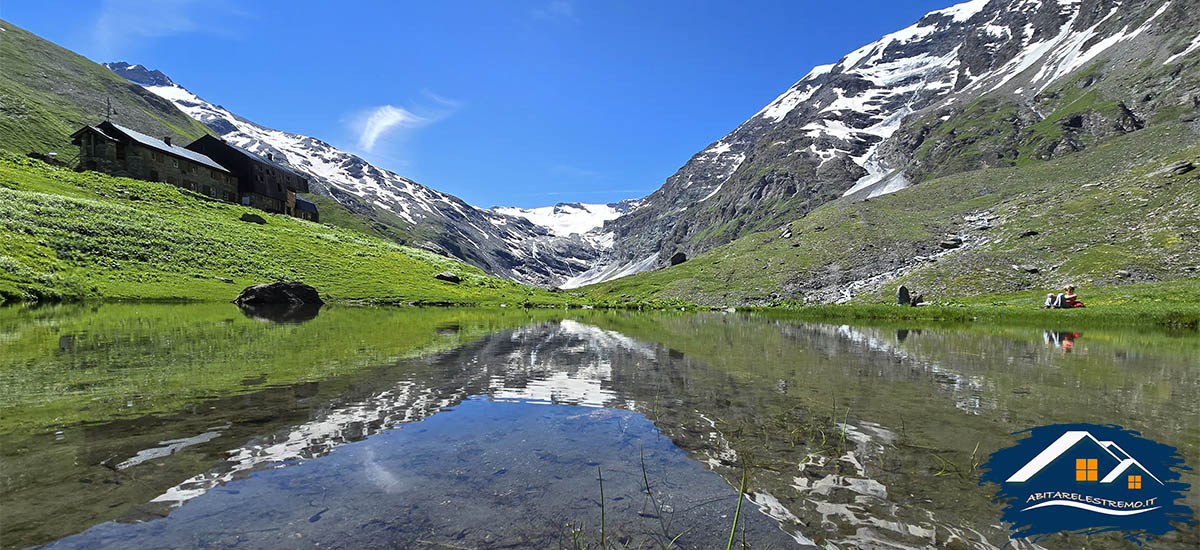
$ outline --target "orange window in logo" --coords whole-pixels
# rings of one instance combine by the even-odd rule
[[[1142,475],[1129,475],[1128,478],[1128,489],[1141,489],[1142,479]]]
[[[1098,459],[1076,459],[1076,481],[1098,481]]]

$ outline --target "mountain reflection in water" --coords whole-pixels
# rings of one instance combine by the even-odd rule
[[[1072,354],[1046,344],[1041,329],[911,326],[901,328],[814,324],[742,315],[559,313],[550,318],[528,319],[515,328],[473,332],[459,321],[429,318],[432,338],[461,338],[455,348],[402,359],[379,359],[371,366],[297,384],[271,385],[251,392],[200,401],[202,406],[66,429],[67,440],[86,432],[77,472],[42,481],[20,453],[5,452],[3,505],[7,513],[26,494],[50,504],[69,487],[86,496],[101,468],[120,484],[136,478],[143,489],[124,493],[119,515],[83,514],[69,532],[48,528],[49,514],[29,513],[4,526],[4,544],[38,544],[94,526],[51,547],[203,546],[220,542],[252,547],[287,545],[444,547],[551,546],[570,543],[569,525],[598,540],[598,467],[604,476],[607,532],[622,544],[664,546],[681,531],[683,547],[710,547],[725,543],[744,463],[753,472],[747,497],[762,514],[742,512],[752,548],[834,544],[838,547],[1003,547],[1008,537],[988,487],[979,487],[977,467],[992,450],[1012,444],[1012,432],[1034,425],[1061,422],[1120,423],[1196,457],[1198,383],[1193,374],[1195,344],[1169,335],[1100,331],[1075,340]],[[8,434],[32,455],[54,453],[56,439]],[[1156,547],[1195,548],[1195,528],[1156,541]],[[649,483],[663,513],[646,512],[642,454]],[[1089,538],[1090,547],[1128,547],[1118,536]],[[118,443],[144,432],[140,448]],[[326,312],[303,326],[320,331]],[[355,337],[338,335],[345,347],[362,346]],[[29,470],[18,482],[10,467]]]

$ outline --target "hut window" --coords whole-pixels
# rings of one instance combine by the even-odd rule
[[[179,166],[178,160],[173,158],[172,160],[171,158],[172,165],[174,168],[178,168]]]

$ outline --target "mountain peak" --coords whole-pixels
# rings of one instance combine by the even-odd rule
[[[142,86],[176,86],[175,82],[159,70],[150,70],[143,65],[137,64],[130,64],[124,61],[105,63],[103,65],[118,75],[125,79]]]

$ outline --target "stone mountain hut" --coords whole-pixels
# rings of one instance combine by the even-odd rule
[[[206,155],[171,143],[171,138],[157,139],[111,122],[106,121],[94,126],[85,126],[71,135],[72,143],[79,145],[80,169],[100,171],[117,176],[167,183],[194,191],[218,199],[232,202],[237,198],[238,180],[229,170]]]
[[[296,194],[310,192],[307,178],[276,162],[269,154],[265,157],[210,135],[206,135],[189,144],[186,148],[212,158],[227,168],[239,179],[239,200],[242,204],[270,212],[283,213],[300,218],[318,222],[318,212],[315,204]]]
[[[208,134],[183,147],[173,144],[168,136],[160,140],[108,121],[95,125],[84,126],[71,135],[72,143],[80,147],[79,170],[94,170],[117,176],[167,183],[225,201],[235,202],[269,212],[282,213],[315,222],[319,221],[319,211],[315,203],[296,194],[309,192],[309,183],[306,177],[274,161],[270,154],[264,157]]]

